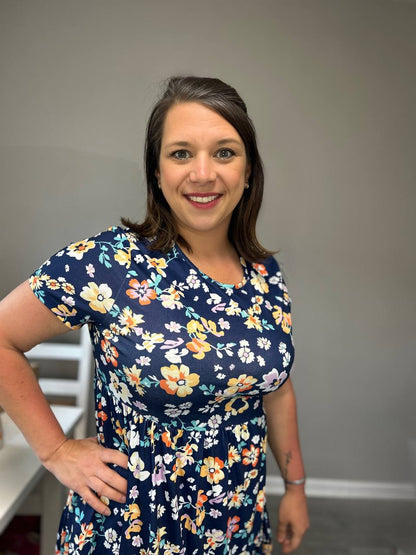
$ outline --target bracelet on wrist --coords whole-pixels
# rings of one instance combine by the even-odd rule
[[[303,477],[303,478],[296,480],[289,480],[284,478],[284,483],[287,485],[301,485],[305,484],[306,480],[306,477]]]

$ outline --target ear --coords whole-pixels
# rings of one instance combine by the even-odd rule
[[[158,180],[160,179],[160,173],[158,169],[155,170],[155,175]]]
[[[250,163],[247,163],[247,165],[245,175],[245,182],[248,182],[249,178],[251,174],[251,167]]]

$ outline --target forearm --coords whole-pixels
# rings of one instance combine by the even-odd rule
[[[264,401],[264,405],[266,413],[268,439],[269,445],[279,467],[284,480],[295,481],[304,478],[305,474],[301,452],[298,429],[296,406],[296,400],[292,384],[289,379],[282,389],[265,396]]]
[[[39,459],[44,463],[60,445],[64,442],[66,438],[59,424],[41,390],[34,374],[25,356],[21,352],[5,347],[0,349],[1,366],[0,371],[0,404],[20,429],[31,447],[36,453]]]

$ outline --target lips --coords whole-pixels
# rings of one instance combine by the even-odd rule
[[[206,193],[202,194],[189,194],[184,196],[193,204],[195,204],[201,206],[206,206],[214,204],[222,195],[221,194]]]

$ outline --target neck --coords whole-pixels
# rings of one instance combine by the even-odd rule
[[[227,234],[212,234],[208,237],[206,233],[191,232],[192,234],[181,233],[181,236],[186,240],[189,245],[191,250],[184,248],[187,254],[193,259],[207,260],[220,258],[235,257],[236,253],[235,249],[230,242]]]

